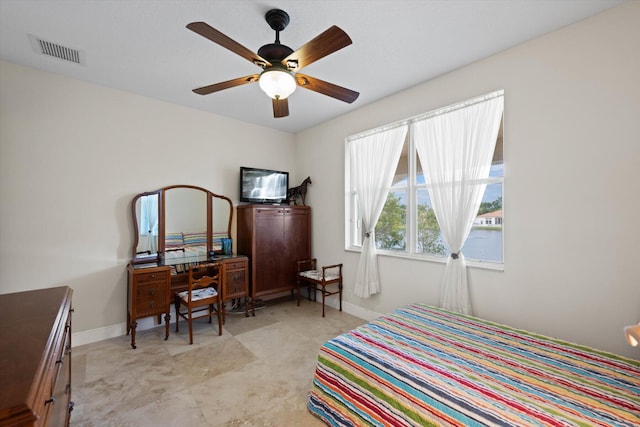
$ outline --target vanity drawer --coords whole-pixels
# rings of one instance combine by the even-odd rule
[[[136,306],[138,315],[141,316],[163,313],[167,311],[166,304],[167,300],[166,289],[167,287],[165,282],[153,282],[151,283],[138,284],[136,291]]]
[[[225,262],[224,267],[224,272],[225,278],[224,282],[225,286],[222,297],[226,300],[230,298],[237,298],[247,296],[248,292],[248,270],[247,272],[248,263],[246,259],[241,260]]]
[[[131,344],[132,348],[136,348],[135,340],[137,320],[145,317],[158,315],[158,322],[160,322],[160,314],[166,313],[165,319],[168,319],[168,315],[170,311],[171,281],[171,266],[138,266],[129,264],[128,268],[127,319],[127,334],[131,334]],[[165,339],[169,337],[169,324],[165,321]]]
[[[226,274],[226,281],[225,298],[229,297],[233,297],[244,296],[246,293],[246,270],[242,270],[228,271]]]
[[[247,263],[245,259],[241,261],[237,261],[225,262],[225,266],[227,270],[231,270],[246,269],[246,267]]]
[[[140,272],[135,275],[135,279],[138,284],[142,284],[152,282],[159,282],[164,283],[167,279],[167,272],[162,272],[155,271],[151,272]]]

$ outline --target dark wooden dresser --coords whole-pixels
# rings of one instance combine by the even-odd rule
[[[71,331],[72,289],[68,287],[51,288],[0,295],[0,387],[0,426],[69,426],[70,411],[74,408],[71,399]]]

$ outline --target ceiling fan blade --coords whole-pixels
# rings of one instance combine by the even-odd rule
[[[194,93],[201,95],[205,95],[222,90],[258,81],[259,77],[259,74],[254,74],[252,75],[246,76],[227,81],[214,84],[198,88],[193,90]]]
[[[204,37],[222,46],[255,64],[262,67],[273,65],[260,56],[224,34],[203,22],[194,22],[187,25],[187,28]]]
[[[272,101],[274,117],[275,118],[285,117],[289,115],[288,100],[287,98],[283,99],[272,99]]]
[[[295,77],[297,82],[298,86],[323,94],[348,103],[354,102],[359,97],[359,92],[354,91],[316,78],[303,74],[297,73]]]
[[[333,26],[328,29],[283,59],[281,63],[286,66],[292,71],[297,71],[324,57],[345,47],[352,44],[352,40],[343,30],[336,26]]]

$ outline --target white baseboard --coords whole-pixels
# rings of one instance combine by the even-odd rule
[[[100,341],[120,336],[126,334],[126,323],[120,323],[122,324],[113,325],[90,330],[72,333],[72,347],[75,347]]]
[[[343,301],[343,311],[347,312],[347,313],[365,320],[370,321],[381,316],[382,314],[359,306],[354,304]]]
[[[72,333],[72,347],[75,347],[100,341],[125,335],[127,329],[126,322],[90,330]],[[136,330],[139,331],[153,328],[159,326],[156,322],[155,316],[144,318],[138,320]]]
[[[125,335],[127,327],[125,322],[117,324],[90,330],[72,333],[72,347],[75,347]],[[381,316],[381,314],[356,305],[348,302],[343,302],[343,311],[349,314],[369,321]],[[155,316],[138,319],[137,331],[147,330],[158,326]],[[337,298],[329,297],[326,302],[326,305],[339,310],[339,302]],[[321,294],[318,299],[317,303],[321,304]],[[175,322],[175,316],[172,316],[171,323]]]
[[[365,320],[370,321],[381,316],[382,314],[359,306],[348,302],[343,301],[342,305],[343,311],[351,315],[361,318]],[[335,309],[339,309],[339,301],[337,296],[331,296],[326,299],[325,303],[326,305]],[[322,295],[318,292],[316,296],[316,302],[321,304]]]

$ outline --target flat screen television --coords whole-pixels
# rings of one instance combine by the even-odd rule
[[[240,201],[252,203],[275,204],[285,203],[287,201],[288,181],[289,176],[288,172],[256,168],[244,167],[240,167]]]

